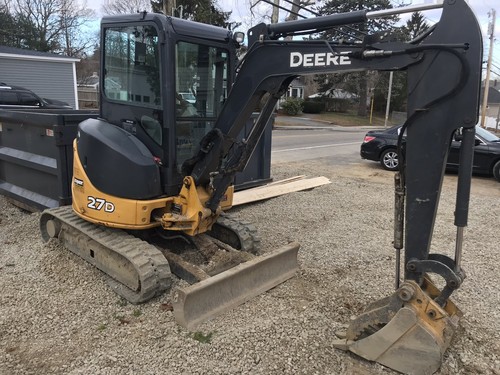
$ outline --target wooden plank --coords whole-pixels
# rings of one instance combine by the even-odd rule
[[[303,179],[307,176],[303,175],[298,175],[286,179],[275,181],[269,183],[265,185],[255,187],[250,190],[259,189],[264,189],[270,186],[287,184],[288,183],[299,180]]]
[[[293,180],[290,182],[282,184],[277,184],[236,192],[233,197],[233,206],[235,206],[275,197],[289,193],[309,189],[331,183],[329,179],[323,176],[307,179]]]

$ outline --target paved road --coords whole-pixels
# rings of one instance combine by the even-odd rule
[[[367,130],[366,128],[340,127],[328,125],[320,124],[317,126],[299,126],[295,129],[291,126],[283,127],[279,126],[273,131],[272,142],[271,163],[279,163],[324,158],[334,164],[347,164],[360,161],[359,152],[360,145]]]

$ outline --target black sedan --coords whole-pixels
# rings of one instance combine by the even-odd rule
[[[361,158],[375,161],[379,161],[383,168],[389,170],[393,171],[398,169],[398,165],[397,142],[399,133],[401,129],[401,125],[397,125],[386,130],[376,130],[370,131],[366,134],[360,149]],[[493,175],[496,180],[500,182],[500,138],[488,131],[476,125],[476,143],[474,151],[474,159],[473,172],[479,174]],[[458,166],[460,143],[459,135],[455,135],[452,142],[447,162],[447,170],[457,170]]]

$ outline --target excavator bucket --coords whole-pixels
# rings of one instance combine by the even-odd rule
[[[299,244],[294,242],[267,254],[252,259],[237,266],[185,288],[177,289],[174,293],[173,305],[175,318],[178,324],[190,330],[194,329],[198,324],[237,306],[291,278],[298,271],[297,255],[299,248]]]
[[[421,288],[414,281],[405,281],[393,295],[370,305],[365,312],[355,319],[350,325],[344,337],[334,342],[334,346],[340,349],[350,351],[368,360],[376,362],[400,372],[407,374],[432,374],[440,367],[443,355],[449,345],[462,313],[449,299],[444,308],[437,304],[433,299],[439,294],[438,289],[426,277]]]

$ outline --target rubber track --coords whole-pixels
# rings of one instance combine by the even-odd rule
[[[229,239],[218,236],[217,225],[230,231],[238,238],[239,244],[229,241],[227,244],[238,250],[244,251],[255,254],[259,253],[261,240],[254,225],[246,221],[240,221],[231,216],[230,214],[225,213],[220,215],[215,224],[213,230],[208,232],[209,235],[221,241],[225,242]]]
[[[41,221],[48,218],[44,215],[49,215],[60,220],[64,232],[64,225],[68,226],[110,250],[118,254],[130,262],[135,269],[140,284],[138,290],[133,290],[122,284],[119,280],[115,280],[110,277],[109,280],[114,291],[130,302],[135,304],[144,302],[169,289],[172,283],[170,270],[168,262],[160,250],[144,241],[129,234],[122,230],[96,225],[82,219],[75,214],[70,205],[43,211]],[[100,269],[106,274],[106,268],[95,263],[96,267]]]

